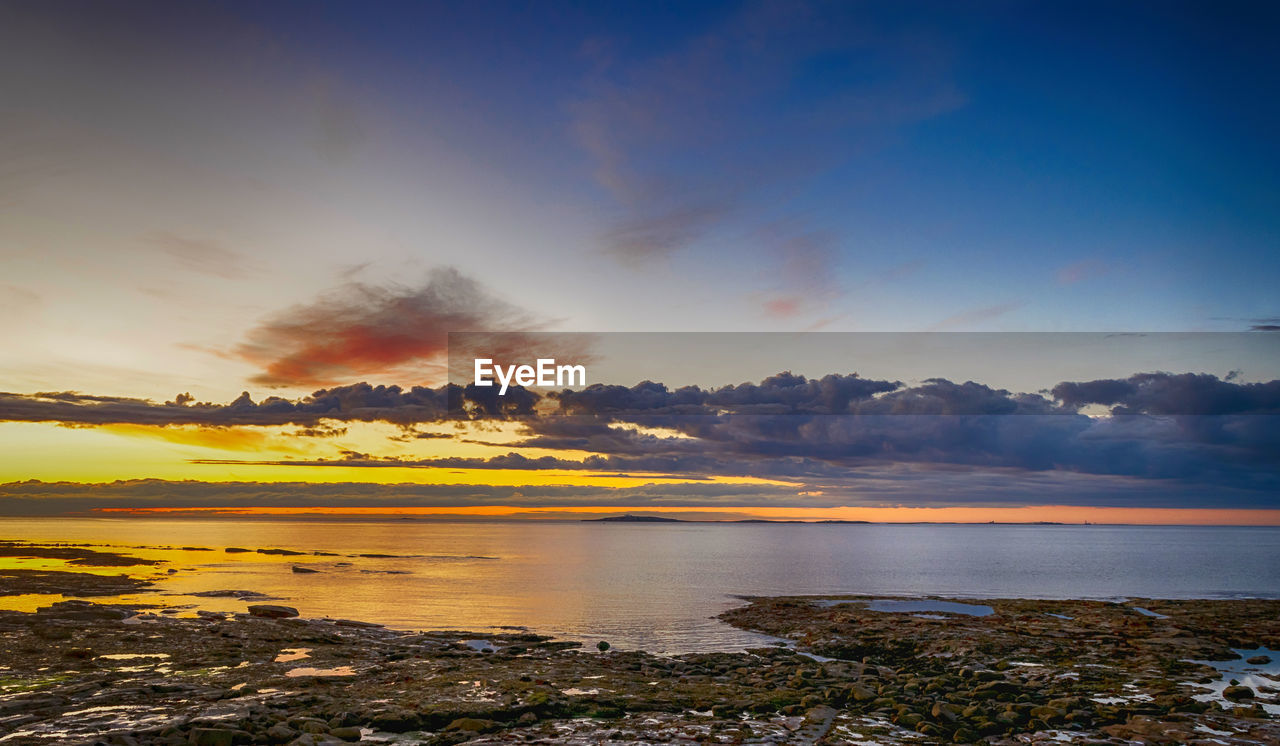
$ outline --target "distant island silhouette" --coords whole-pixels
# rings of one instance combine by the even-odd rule
[[[683,522],[744,523],[807,523],[830,524],[867,524],[871,522],[862,520],[833,520],[811,521],[759,519],[745,519],[729,521],[722,520],[708,521],[692,520],[655,516],[624,514],[625,515],[588,519],[581,519],[585,522],[655,523]]]
[[[627,514],[620,516],[613,516],[591,519],[583,519],[584,521],[593,522],[687,522],[680,519],[654,516],[648,516]]]

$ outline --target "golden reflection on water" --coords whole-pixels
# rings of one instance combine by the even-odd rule
[[[0,519],[0,540],[89,544],[96,549],[165,561],[157,566],[101,567],[70,565],[61,560],[0,559],[5,565],[111,575],[123,572],[155,580],[154,591],[97,599],[152,604],[190,615],[197,609],[241,613],[253,602],[293,605],[303,616],[357,619],[405,629],[489,631],[498,626],[519,626],[592,644],[605,639],[615,646],[665,652],[764,643],[714,620],[717,613],[743,602],[735,594],[760,595],[860,593],[872,594],[1104,598],[1280,594],[1273,568],[1280,551],[1280,532],[1274,528],[1095,526],[713,524],[699,523],[631,524],[566,521],[512,522],[194,520],[132,519]],[[0,596],[0,608],[34,609],[60,596]],[[276,599],[192,596],[207,591],[251,591]],[[295,557],[259,553],[270,547],[303,552]],[[228,554],[228,546],[252,551]],[[294,565],[318,572],[294,573]]]

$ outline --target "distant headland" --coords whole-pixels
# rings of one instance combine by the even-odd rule
[[[871,522],[860,520],[833,520],[811,521],[761,519],[721,520],[693,520],[644,515],[625,514],[620,516],[611,516],[599,518],[583,519],[583,522],[645,523],[666,523],[677,522],[700,523],[807,523],[830,524],[867,524]]]

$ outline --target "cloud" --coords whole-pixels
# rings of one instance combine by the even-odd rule
[[[142,399],[91,395],[74,392],[46,392],[31,394],[0,393],[0,421],[53,422],[71,425],[128,425],[160,426],[171,425],[234,426],[296,425],[315,428],[324,420],[405,423],[433,422],[449,419],[449,395],[461,396],[462,392],[446,387],[433,389],[421,387],[376,386],[360,383],[347,386],[322,389],[295,400],[269,396],[256,404],[247,392],[228,404],[195,402],[189,394],[182,394],[163,404]]]
[[[625,488],[561,485],[412,484],[280,482],[211,482],[144,479],[99,483],[42,482],[36,480],[0,484],[0,515],[93,515],[105,509],[144,510],[299,508],[406,508],[508,506],[529,508],[589,506],[646,507],[829,507],[850,506],[901,507],[1064,505],[1144,507],[1207,507],[1202,487],[1157,480],[1142,481],[1119,477],[993,469],[963,471],[923,470],[910,464],[861,469],[842,480],[831,480],[806,489],[785,485],[712,482],[654,483]],[[1217,490],[1210,508],[1277,508],[1273,494],[1228,487]]]
[[[768,485],[703,483],[650,485],[613,489],[594,486],[538,485],[507,486],[476,484],[387,484],[282,482],[276,483],[175,481],[144,479],[103,483],[41,482],[36,480],[0,484],[0,515],[49,515],[88,514],[105,509],[191,508],[352,507],[458,507],[500,505],[527,507],[668,504],[673,497],[684,503],[713,505],[765,505],[794,494],[793,488]]]
[[[835,237],[827,232],[788,232],[776,225],[764,232],[772,239],[768,243],[778,265],[774,273],[775,287],[763,306],[766,315],[782,319],[789,319],[814,310],[820,310],[844,292],[837,281],[838,254]]]
[[[979,307],[957,313],[938,322],[930,327],[930,331],[938,331],[961,328],[998,318],[1025,306],[1024,302],[1018,301],[1006,303]]]
[[[748,2],[698,34],[664,44],[660,54],[636,57],[613,56],[611,40],[593,38],[583,50],[592,65],[571,108],[573,136],[591,161],[593,178],[618,207],[616,227],[604,233],[605,248],[627,262],[661,259],[683,249],[729,221],[777,208],[779,194],[802,187],[818,174],[834,169],[899,127],[934,117],[964,105],[943,46],[873,16],[864,6],[798,3]]]
[[[759,383],[732,384],[710,390],[690,385],[673,390],[663,384],[647,381],[628,387],[618,385],[594,384],[579,391],[562,391],[551,396],[559,402],[559,413],[567,415],[628,414],[668,414],[705,415],[726,412],[745,413],[810,413],[829,414],[848,413],[852,402],[899,389],[901,383],[860,378],[857,374],[831,375],[815,380],[785,372],[764,379]]]
[[[214,241],[185,236],[166,231],[155,231],[141,238],[144,244],[176,260],[179,265],[191,271],[231,280],[242,279],[248,275],[249,265],[247,258],[242,254],[227,248]]]
[[[174,443],[231,451],[291,453],[300,455],[307,453],[301,446],[300,437],[315,437],[302,431],[292,436],[263,432],[260,428],[189,426],[180,427],[125,424],[102,426],[113,433],[136,437],[155,438]]]
[[[640,262],[664,257],[692,242],[728,213],[728,208],[722,204],[691,204],[653,210],[648,214],[634,215],[602,237],[608,250],[627,262]]]
[[[256,403],[247,391],[226,405],[197,401],[189,394],[180,394],[171,401],[159,403],[144,399],[83,394],[78,392],[41,392],[30,394],[0,392],[0,422],[51,422],[73,426],[133,425],[148,426],[194,426],[213,427],[294,425],[305,427],[298,435],[327,436],[337,434],[333,422],[384,422],[405,426],[483,417],[492,418],[530,415],[542,396],[514,385],[505,397],[498,397],[493,387],[481,388],[448,384],[436,388],[372,385],[365,382],[319,390],[296,399],[269,396]]]
[[[516,443],[486,444],[518,449],[498,456],[455,458],[385,458],[355,453],[340,461],[266,462],[281,465],[320,465],[665,474],[680,477],[748,477],[800,480],[808,490],[853,485],[866,471],[910,466],[917,477],[934,480],[948,474],[964,483],[978,473],[999,473],[1017,484],[1013,475],[1046,472],[1115,479],[1107,488],[1118,496],[1123,486],[1154,480],[1182,489],[1225,490],[1264,504],[1280,495],[1280,383],[1244,384],[1204,375],[1138,374],[1127,379],[1063,383],[1054,389],[1055,400],[1036,394],[1019,394],[975,383],[930,379],[917,386],[835,375],[813,380],[785,372],[762,381],[707,389],[643,382],[631,387],[599,385],[555,395],[559,413],[518,419],[524,438]],[[1081,407],[1101,403],[1116,404],[1115,416],[1099,418],[1078,413]],[[526,450],[573,452],[573,456],[526,456]]]
[[[987,499],[1045,504],[1046,496],[1015,491],[1049,474],[1075,478],[1080,489],[1096,489],[1121,505],[1125,494],[1150,495],[1157,484],[1170,494],[1165,505],[1268,506],[1280,500],[1280,381],[1249,383],[1203,374],[1140,373],[1126,378],[1061,383],[1045,394],[1016,393],[974,382],[931,379],[912,386],[848,374],[809,378],[785,372],[760,381],[710,388],[669,386],[649,381],[630,386],[595,384],[581,390],[503,400],[470,387],[404,388],[364,384],[320,390],[294,401],[272,396],[257,404],[246,394],[226,405],[199,403],[184,395],[162,404],[127,398],[64,393],[0,396],[0,419],[86,425],[295,425],[327,434],[342,421],[384,421],[402,425],[401,443],[411,439],[415,423],[453,422],[491,412],[514,422],[519,440],[495,443],[474,440],[474,428],[455,431],[458,441],[504,449],[500,455],[472,457],[388,457],[352,452],[337,460],[245,461],[282,466],[394,467],[655,474],[688,480],[747,477],[788,481],[797,485],[785,504],[796,504],[800,492],[832,496],[866,495],[869,475],[893,473],[894,489],[907,504],[948,499],[980,483],[999,495]],[[1110,416],[1089,416],[1081,411],[1098,406],[1110,407]],[[909,481],[933,491],[910,493]],[[1071,504],[1102,497],[1079,494]],[[205,437],[178,433],[173,438]]]
[[[325,385],[369,375],[433,376],[442,379],[449,331],[525,331],[543,327],[549,322],[495,297],[474,280],[449,267],[431,271],[425,283],[417,286],[375,286],[355,281],[330,291],[311,303],[294,306],[269,318],[246,335],[246,340],[236,348],[236,354],[263,369],[251,381],[273,387]]]
[[[1052,389],[1053,396],[1068,406],[1078,408],[1093,404],[1111,406],[1113,414],[1191,415],[1280,414],[1280,380],[1263,383],[1241,383],[1207,374],[1174,374],[1157,372],[1137,374],[1124,379],[1102,379],[1085,382],[1062,382]]]
[[[836,376],[815,380],[783,373],[761,383],[702,390],[695,387],[673,390],[649,381],[630,388],[598,386],[557,396],[568,419],[545,417],[524,422],[530,437],[514,445],[524,448],[583,450],[612,457],[607,468],[630,470],[661,467],[661,459],[675,459],[667,466],[698,469],[699,473],[839,479],[865,468],[907,463],[923,469],[1009,469],[1021,472],[1043,471],[1198,484],[1210,491],[1231,488],[1274,502],[1280,490],[1280,381],[1249,384],[1196,374],[1145,373],[1124,379],[1061,383],[1052,390],[1053,399],[1037,394],[1017,394],[976,383],[930,379],[917,386]],[[1078,413],[1094,403],[1112,406],[1113,417],[1097,418]],[[617,426],[629,423],[675,434],[668,438]]]
[[[1059,285],[1071,285],[1106,275],[1111,270],[1110,266],[1096,259],[1088,259],[1064,266],[1058,269],[1054,275]]]

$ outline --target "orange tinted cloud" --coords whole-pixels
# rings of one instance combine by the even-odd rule
[[[114,424],[102,427],[106,431],[128,436],[155,438],[174,443],[230,451],[269,452],[300,455],[309,453],[308,449],[299,446],[304,440],[300,438],[287,436],[261,428],[239,427],[207,427],[155,426],[124,424]]]
[[[427,282],[419,287],[401,286],[378,287],[354,282],[325,294],[312,303],[295,306],[273,316],[248,333],[246,340],[235,353],[263,369],[252,381],[270,386],[325,385],[369,374],[381,374],[408,369],[442,378],[449,330],[469,329],[518,331],[541,327],[544,322],[488,293],[478,282],[448,267],[431,271]]]

